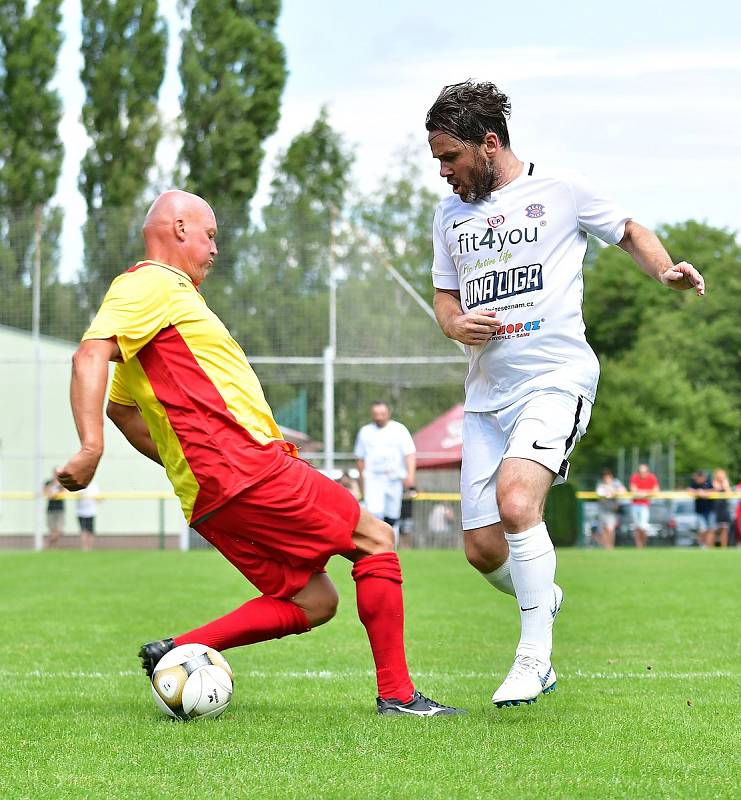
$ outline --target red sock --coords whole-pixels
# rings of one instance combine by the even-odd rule
[[[174,638],[176,645],[199,643],[220,650],[281,637],[291,634],[298,634],[311,630],[304,611],[292,602],[263,595],[249,601],[232,612],[201,627]]]
[[[407,668],[403,636],[404,618],[401,569],[396,552],[387,552],[364,557],[354,564],[352,572],[356,585],[358,614],[367,632],[375,662],[379,697],[386,699],[394,698],[406,702],[413,698],[414,688]]]

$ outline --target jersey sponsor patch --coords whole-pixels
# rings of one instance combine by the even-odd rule
[[[507,247],[516,247],[522,243],[533,244],[538,242],[538,226],[516,228],[494,231],[495,226],[491,226],[487,228],[483,235],[476,233],[461,232],[457,237],[458,251],[460,255],[487,249],[500,253]],[[503,223],[505,217],[501,216]],[[496,219],[496,217],[486,219]]]
[[[542,272],[542,264],[537,263],[515,267],[501,271],[491,271],[482,276],[469,280],[465,285],[465,301],[467,308],[471,309],[483,304],[517,295],[543,289]]]

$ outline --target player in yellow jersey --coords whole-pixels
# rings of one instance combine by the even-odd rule
[[[245,354],[197,291],[215,261],[217,225],[214,213],[203,199],[180,190],[163,193],[148,211],[143,230],[147,258],[115,279],[73,359],[71,402],[82,448],[57,473],[62,486],[77,491],[91,482],[103,451],[103,413],[109,360],[117,364],[106,412],[136,449],[164,467],[190,523],[263,593],[230,613],[183,635],[145,644],[140,651],[144,668],[150,677],[159,658],[175,646],[198,642],[220,650],[307,631],[334,617],[338,595],[324,568],[331,555],[340,554],[352,561],[359,616],[367,631],[376,667],[379,713],[429,716],[458,713],[462,710],[434,702],[415,690],[407,669],[403,636],[402,578],[391,527],[362,510],[349,492],[298,458],[294,447],[284,441]]]

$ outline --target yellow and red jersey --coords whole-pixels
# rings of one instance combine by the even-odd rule
[[[271,473],[287,452],[296,456],[295,446],[284,441],[257,378],[240,346],[208,306],[186,272],[160,262],[142,261],[114,280],[83,340],[116,338],[123,362],[117,364],[109,397],[115,403],[138,406],[188,520],[198,521]]]

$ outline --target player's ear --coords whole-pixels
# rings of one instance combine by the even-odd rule
[[[173,223],[173,227],[176,238],[182,242],[185,238],[185,227],[183,218],[177,217]]]
[[[499,139],[496,133],[492,132],[489,132],[485,135],[483,144],[487,155],[493,156],[501,147]]]

